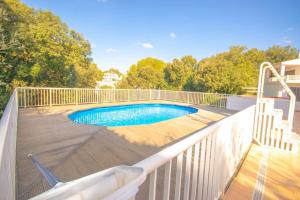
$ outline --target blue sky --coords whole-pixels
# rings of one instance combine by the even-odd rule
[[[291,45],[300,49],[300,0],[294,0],[217,0],[206,1],[200,0],[85,0],[21,0],[26,4],[35,8],[51,11],[57,15],[73,29],[82,34],[92,45],[93,59],[100,69],[104,70],[115,67],[124,72],[129,69],[130,65],[136,63],[139,59],[149,56],[156,57],[167,61],[187,55],[192,55],[198,59],[204,58],[226,50],[233,45],[243,45],[265,49],[275,44],[280,45]]]

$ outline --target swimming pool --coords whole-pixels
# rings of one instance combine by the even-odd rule
[[[171,119],[190,114],[198,112],[198,109],[186,106],[175,105],[171,104],[133,104],[129,105],[125,105],[105,107],[101,107],[84,110],[75,112],[69,115],[68,117],[77,124],[83,124],[112,127],[117,126],[126,126],[139,125],[150,124]]]

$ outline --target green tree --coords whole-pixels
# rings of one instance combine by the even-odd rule
[[[166,65],[164,62],[158,59],[154,58],[148,57],[137,62],[137,64],[132,65],[129,70],[126,77],[125,76],[121,82],[120,81],[119,87],[125,86],[129,86],[131,88],[154,88],[152,89],[164,88],[166,87],[166,83],[164,79],[164,69]]]
[[[197,60],[191,56],[185,56],[180,59],[175,59],[170,63],[168,63],[164,71],[165,75],[165,79],[168,85],[171,89],[182,90],[187,81],[193,73],[194,70],[197,69]]]
[[[104,72],[112,73],[116,74],[120,77],[123,75],[118,69],[114,68],[111,68],[108,70]]]
[[[274,64],[274,63],[278,63],[280,62],[289,60],[294,59],[298,57],[299,50],[290,46],[281,46],[275,45],[269,48],[265,51],[265,57],[266,61],[268,61]]]
[[[3,107],[4,102],[12,88],[19,86],[36,86],[59,87],[94,87],[97,80],[101,79],[102,73],[92,61],[91,56],[91,48],[89,42],[80,34],[71,29],[56,16],[48,11],[35,10],[29,7],[17,0],[5,0],[0,2],[0,61],[1,65],[0,76],[0,91],[1,93],[0,106]]]
[[[14,56],[20,51],[22,47],[19,42],[16,38],[17,33],[18,34],[17,30],[19,19],[17,15],[12,11],[5,1],[0,1],[0,117],[2,114],[2,112],[9,97],[11,90],[10,82],[12,81],[16,70],[16,68],[13,64]]]
[[[199,68],[189,80],[185,87],[186,89],[198,91],[213,92],[236,94],[243,92],[243,87],[256,85],[258,76],[258,64],[264,60],[264,53],[256,49],[252,49],[248,50],[246,47],[240,46],[235,46],[230,48],[228,52],[221,53],[216,55],[209,58],[204,59],[199,62]]]

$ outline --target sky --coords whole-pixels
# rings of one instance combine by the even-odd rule
[[[199,59],[211,56],[223,51],[234,45],[244,45],[250,48],[266,49],[273,45],[292,45],[300,50],[300,0],[205,0],[88,0],[21,0],[26,4],[37,9],[48,10],[58,16],[71,28],[82,34],[90,42],[92,49],[92,58],[101,70],[106,70],[112,67],[119,69],[123,73],[129,69],[130,65],[135,64],[138,60],[149,56],[158,58],[168,62],[175,58],[179,58],[185,55],[191,55]]]

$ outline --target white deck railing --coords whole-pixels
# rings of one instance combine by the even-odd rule
[[[6,107],[0,122],[0,199],[15,199],[16,191],[16,176],[15,172],[16,168],[16,147],[17,125],[18,110],[17,97],[17,93],[18,92],[14,91]]]
[[[160,178],[157,179],[158,168],[164,166],[167,171],[164,181],[164,197],[171,195],[169,188],[173,187],[171,182],[172,158],[177,159],[176,172],[176,188],[184,187],[183,195],[186,199],[190,194],[192,198],[199,197],[200,193],[202,198],[220,196],[220,192],[224,191],[225,186],[228,182],[245,152],[248,149],[252,139],[252,118],[254,109],[253,107],[225,119],[207,128],[196,133],[139,163],[135,164],[144,168],[150,174],[150,198],[154,199],[156,192],[155,182],[159,182]],[[61,105],[74,105],[96,103],[159,100],[163,100],[194,104],[200,104],[211,105],[219,107],[226,107],[227,98],[229,95],[222,94],[178,91],[156,90],[148,90],[124,89],[109,90],[69,88],[17,88],[11,96],[1,120],[0,127],[0,193],[4,199],[15,199],[16,191],[16,177],[15,173],[16,153],[16,143],[17,127],[18,107],[48,106]],[[181,190],[174,190],[176,199],[180,197]],[[186,182],[181,186],[182,176]],[[182,170],[186,172],[182,175]]]
[[[198,199],[219,199],[226,189],[238,166],[245,155],[251,144],[252,140],[255,105],[220,121],[178,142],[134,165],[136,167],[142,167],[149,176],[149,199],[173,199],[177,200],[182,199],[189,199],[193,200]],[[172,162],[176,158],[176,164]],[[145,199],[145,195],[140,198]],[[156,175],[160,172],[160,176]],[[136,196],[139,198],[139,194]]]
[[[179,102],[191,104],[199,104],[210,105],[220,107],[226,107],[226,102],[229,95],[225,94],[211,93],[194,92],[178,91],[162,90],[148,89],[99,89],[77,88],[45,88],[26,87],[22,88],[18,88],[18,95],[19,107],[51,106],[58,105],[68,105],[91,104],[109,103],[124,102],[141,101],[156,100],[163,100]]]

